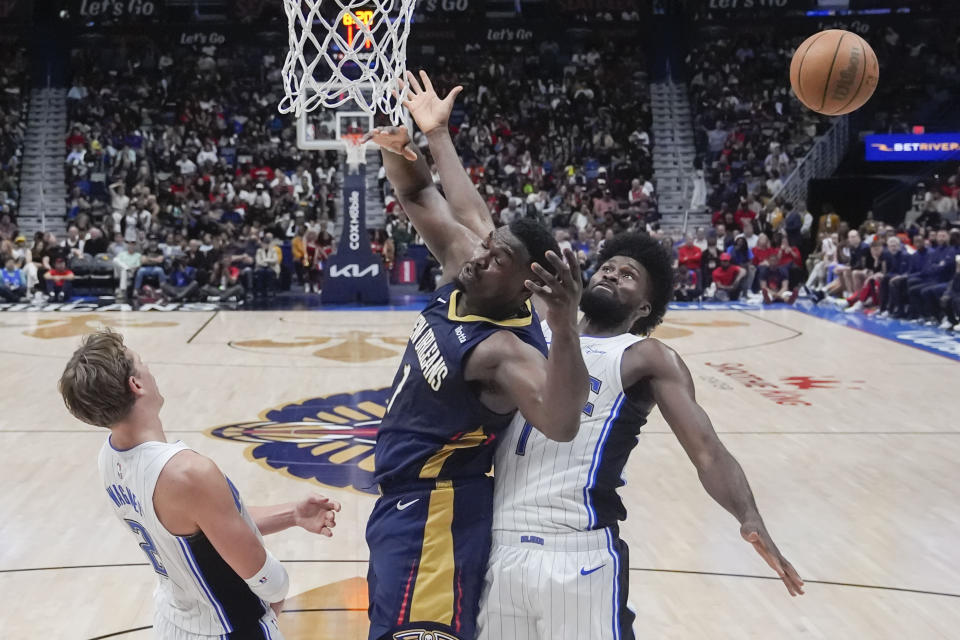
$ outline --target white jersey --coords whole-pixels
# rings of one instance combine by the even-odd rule
[[[584,408],[578,433],[573,441],[565,443],[553,441],[528,424],[518,411],[496,453],[494,470],[495,480],[493,530],[539,533],[559,533],[594,530],[614,526],[626,517],[624,507],[616,491],[623,484],[622,473],[630,452],[636,444],[640,427],[646,422],[646,413],[642,413],[626,399],[621,379],[620,367],[624,350],[644,338],[630,333],[604,338],[580,336],[581,351],[590,376],[591,387],[587,404]],[[549,344],[551,333],[544,321],[542,329]]]
[[[108,439],[99,455],[98,464],[105,488],[117,516],[133,535],[158,576],[158,584],[154,594],[156,608],[154,629],[164,638],[219,638],[234,631],[259,630],[263,638],[281,638],[267,623],[272,616],[272,611],[225,562],[202,533],[189,536],[174,536],[162,525],[154,509],[153,496],[158,477],[166,464],[175,454],[191,449],[184,443],[146,442],[127,450],[115,450]],[[233,484],[227,479],[238,509],[253,531],[261,536]]]

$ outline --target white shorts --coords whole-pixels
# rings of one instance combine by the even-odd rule
[[[627,545],[608,529],[564,534],[530,534],[515,532],[495,531],[480,605],[477,640],[634,640],[632,624],[635,617],[627,602],[629,562]]]
[[[188,632],[184,629],[175,625],[165,616],[157,612],[154,617],[154,636],[161,640],[212,640],[225,639],[228,635],[221,634],[207,635]],[[284,640],[284,636],[280,631],[275,613],[270,607],[258,623],[261,631],[263,640]]]

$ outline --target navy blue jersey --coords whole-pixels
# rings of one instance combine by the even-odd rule
[[[478,316],[458,316],[456,312],[457,297],[463,293],[452,283],[437,290],[416,322],[393,385],[393,392],[386,413],[379,428],[375,453],[375,478],[381,485],[423,480],[439,480],[477,476],[487,473],[491,467],[495,439],[508,425],[514,414],[496,414],[481,404],[475,385],[464,380],[464,362],[474,347],[496,332],[508,330],[546,356],[547,348],[538,317],[527,300],[525,316],[498,321]]]

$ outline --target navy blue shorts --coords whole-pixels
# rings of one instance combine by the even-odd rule
[[[493,479],[488,477],[467,479],[430,481],[398,490],[386,490],[376,504],[367,525],[366,538],[370,552],[368,576],[370,632],[369,640],[404,638],[403,630],[439,631],[438,640],[444,640],[445,635],[458,640],[474,640],[479,603],[491,542]]]

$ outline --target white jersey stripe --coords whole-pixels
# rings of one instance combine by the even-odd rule
[[[213,606],[222,625],[227,633],[231,633],[233,629],[226,617],[225,613],[220,602],[216,599],[202,575],[194,557],[189,547],[181,537],[177,539],[190,568],[202,589]]]
[[[612,608],[613,614],[613,636],[614,640],[620,640],[621,635],[619,615],[620,613],[619,601],[620,579],[620,562],[619,555],[615,550],[613,546],[612,536],[609,528],[605,529],[607,541],[607,548],[610,553],[613,560],[614,568],[614,577],[613,600]]]
[[[588,512],[588,525],[587,529],[592,529],[596,522],[596,513],[590,499],[590,490],[594,488],[599,467],[599,462],[602,457],[604,446],[611,429],[612,424],[616,421],[625,398],[625,394],[621,392],[617,397],[607,420],[604,426],[595,448],[588,477],[588,482],[583,486],[584,502]]]

